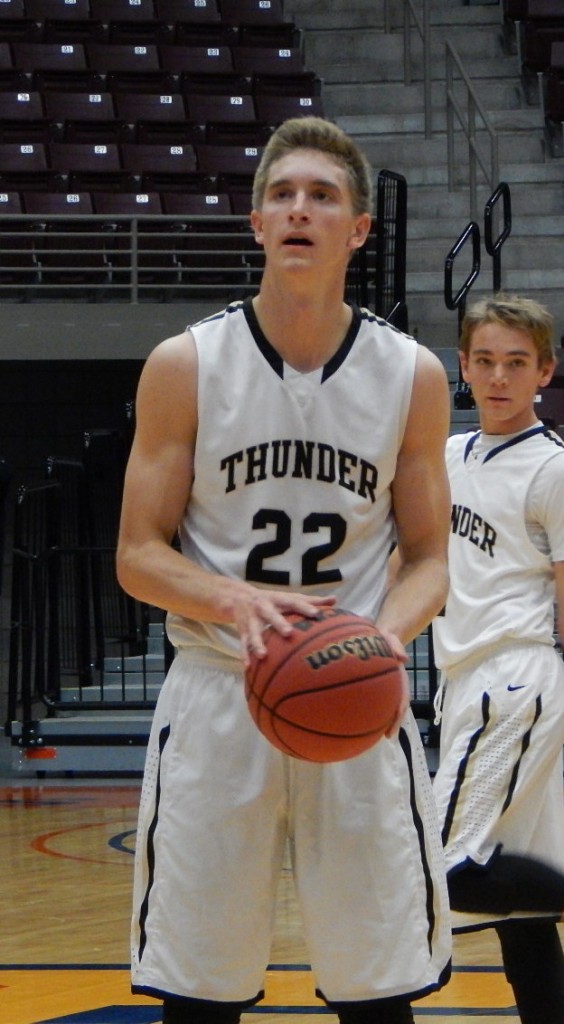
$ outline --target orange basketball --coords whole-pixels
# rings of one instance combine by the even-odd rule
[[[334,762],[354,757],[374,745],[394,720],[401,700],[402,682],[399,664],[375,625],[367,619],[338,608],[321,611],[314,619],[294,614],[288,616],[295,629],[287,638],[271,629],[267,631],[267,654],[262,660],[253,656],[245,677],[245,691],[250,713],[260,731],[278,749],[297,758],[314,762]]]

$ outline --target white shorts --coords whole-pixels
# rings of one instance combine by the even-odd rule
[[[260,734],[247,711],[242,674],[197,663],[188,651],[178,653],[159,697],[148,748],[136,848],[132,942],[132,990],[160,997],[171,995],[223,1001],[253,1001],[261,991],[270,953],[279,878],[289,838],[305,936],[318,987],[329,1001],[364,1000],[410,994],[414,998],[445,984],[450,971],[451,937],[443,854],[430,782],[417,726],[409,711],[398,739],[382,739],[373,749],[349,761],[323,765],[301,762],[277,752]]]
[[[523,644],[504,648],[473,667],[446,679],[441,726],[440,761],[434,784],[448,870],[469,860],[479,865],[486,865],[499,846],[504,852],[531,856],[564,872],[564,805],[562,747],[564,743],[564,663],[555,648],[540,644]]]

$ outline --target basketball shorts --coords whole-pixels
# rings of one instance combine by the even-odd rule
[[[442,711],[439,766],[433,786],[444,840],[447,871],[468,861],[484,866],[501,846],[503,852],[530,856],[564,872],[564,802],[562,749],[564,742],[564,662],[554,647],[538,644],[518,644],[491,655],[477,665],[446,679]]]
[[[252,1003],[260,998],[270,954],[280,873],[289,850],[306,942],[317,984],[326,999],[334,1001],[365,1000],[408,994],[413,998],[440,987],[449,979],[451,946],[450,923],[443,855],[429,775],[416,723],[409,712],[397,739],[383,739],[370,750],[349,761],[323,765],[302,762],[280,753],[259,733],[247,710],[242,672],[206,663],[188,651],[178,652],[158,699],[148,749],[137,832],[132,929],[132,986],[134,992]]]

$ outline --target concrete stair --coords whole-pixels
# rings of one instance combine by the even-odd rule
[[[522,79],[518,60],[503,28],[499,4],[464,5],[454,0],[431,0],[432,59],[432,138],[425,139],[422,48],[416,29],[412,29],[413,84],[404,85],[403,30],[398,9],[393,9],[391,32],[384,32],[384,0],[362,0],[350,6],[347,0],[333,0],[330,6],[320,0],[288,0],[285,14],[303,28],[307,66],[321,76],[326,115],[337,122],[363,145],[376,171],[386,168],[405,175],[408,186],[407,299],[411,332],[432,348],[457,345],[458,313],[447,310],[443,299],[445,258],[471,218],[468,182],[468,145],[461,130],[456,141],[455,191],[448,192],[446,128],[445,40],[454,44],[499,140],[500,181],[508,182],[511,194],[512,230],[501,253],[502,289],[525,293],[545,303],[554,315],[557,343],[564,331],[564,160],[549,157],[538,96]],[[492,292],[492,262],[482,246],[481,271],[469,297],[469,302]],[[477,220],[483,237],[483,209],[492,191],[485,180],[479,183]],[[489,157],[489,139],[477,120],[478,141],[485,156]],[[465,91],[460,81],[454,84],[461,108],[466,111]],[[467,272],[462,254],[458,259],[462,281]]]

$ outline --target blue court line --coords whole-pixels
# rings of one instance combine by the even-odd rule
[[[129,971],[130,963],[118,964],[48,964],[44,963],[32,964],[0,964],[0,971],[119,971]],[[463,965],[452,967],[452,973],[503,973],[503,968],[498,966]],[[307,964],[269,964],[266,970],[278,972],[309,972],[312,968]]]

